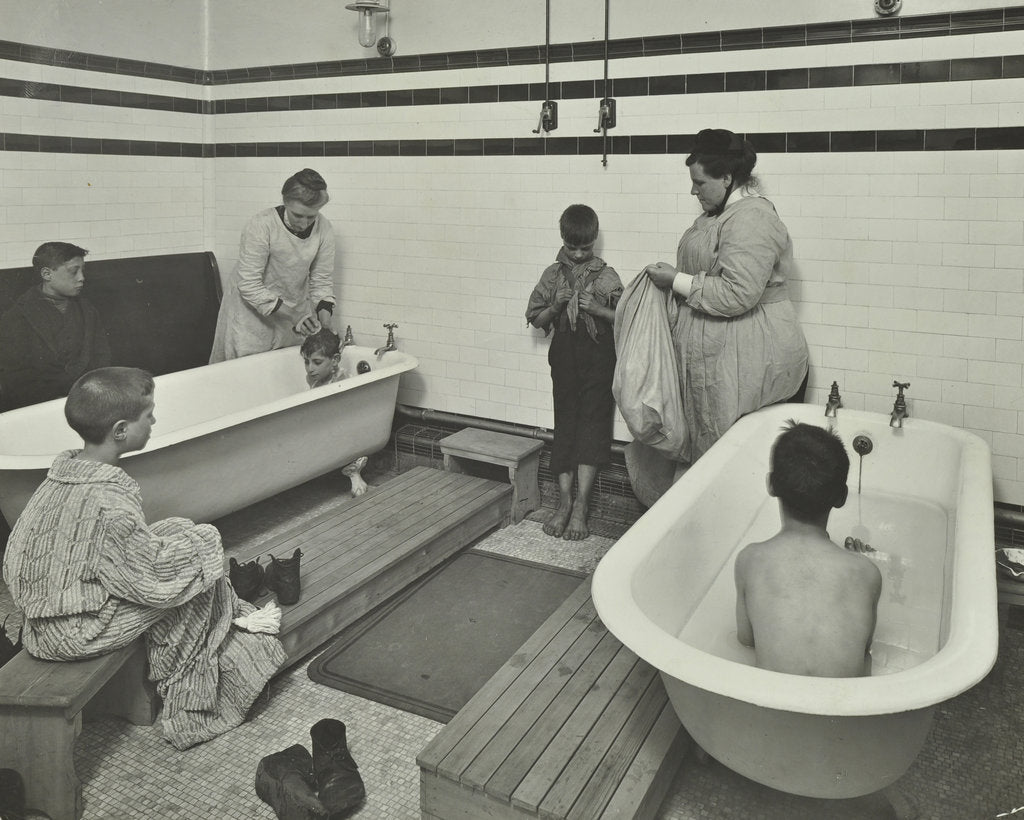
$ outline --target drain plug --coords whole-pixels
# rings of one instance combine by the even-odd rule
[[[871,439],[864,435],[857,435],[853,440],[852,444],[854,451],[862,457],[872,452],[873,446]]]

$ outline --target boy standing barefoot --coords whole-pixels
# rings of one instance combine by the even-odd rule
[[[554,436],[550,470],[557,476],[560,504],[543,528],[547,534],[569,540],[583,540],[590,534],[587,523],[590,498],[598,469],[609,461],[613,416],[615,404],[611,389],[615,365],[613,329],[615,308],[623,289],[617,272],[593,253],[600,229],[597,214],[588,205],[574,204],[565,209],[559,223],[563,244],[553,265],[546,268],[530,297],[526,314],[527,322],[547,333],[555,329],[548,355],[553,388],[554,410]],[[575,502],[572,495],[574,481],[578,485]]]

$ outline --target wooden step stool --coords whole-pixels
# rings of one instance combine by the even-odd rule
[[[543,446],[543,441],[525,437],[473,428],[467,428],[439,440],[445,471],[460,473],[466,472],[466,463],[476,461],[507,467],[510,481],[513,489],[510,516],[511,523],[518,523],[530,512],[540,507],[540,493],[538,481],[539,463],[539,453]]]

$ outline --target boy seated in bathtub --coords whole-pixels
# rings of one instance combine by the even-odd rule
[[[307,383],[311,389],[346,379],[351,375],[341,366],[341,342],[339,336],[326,327],[321,329],[305,338],[300,347],[300,353],[304,361]],[[351,495],[360,497],[369,487],[360,474],[367,462],[367,456],[361,456],[343,468],[341,472],[351,480]]]
[[[341,366],[340,337],[328,328],[322,328],[305,338],[300,347],[300,353],[304,361],[307,385],[313,388],[348,378],[350,374]]]
[[[122,455],[145,448],[155,421],[154,382],[149,373],[135,368],[113,367],[91,370],[73,383],[64,407],[68,423],[84,440],[83,448],[60,453],[14,525],[4,556],[3,573],[14,601],[25,614],[22,638],[25,649],[35,657],[56,661],[84,659],[116,651],[145,634],[149,672],[163,703],[159,722],[164,738],[180,750],[209,740],[242,723],[251,705],[287,658],[280,641],[272,633],[277,632],[281,615],[238,599],[224,571],[224,553],[217,528],[178,517],[147,523],[137,482],[118,465]]]
[[[743,645],[754,647],[757,667],[793,674],[829,677],[853,677],[871,674],[870,651],[882,581],[877,565],[860,552],[873,550],[849,537],[844,548],[831,541],[826,529],[830,511],[846,503],[849,460],[839,436],[823,428],[791,421],[773,446],[767,484],[769,496],[778,497],[782,522],[780,532],[766,541],[745,546],[736,558],[735,567],[737,636]]]

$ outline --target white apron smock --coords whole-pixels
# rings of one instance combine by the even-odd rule
[[[676,269],[694,275],[691,291],[681,308],[672,334],[681,366],[683,409],[689,439],[681,455],[691,463],[709,449],[739,417],[765,406],[788,399],[798,392],[808,368],[808,348],[785,284],[793,265],[792,242],[772,203],[761,196],[740,196],[716,216],[701,215],[679,240]]]
[[[279,298],[290,308],[301,307],[313,313],[320,300],[335,303],[334,288],[335,238],[332,224],[322,215],[318,215],[309,235],[303,239],[287,229],[275,207],[262,211],[251,218],[242,231],[238,263],[224,291],[210,359],[212,363],[300,344],[304,337],[295,331],[290,320],[279,311],[272,314]]]

